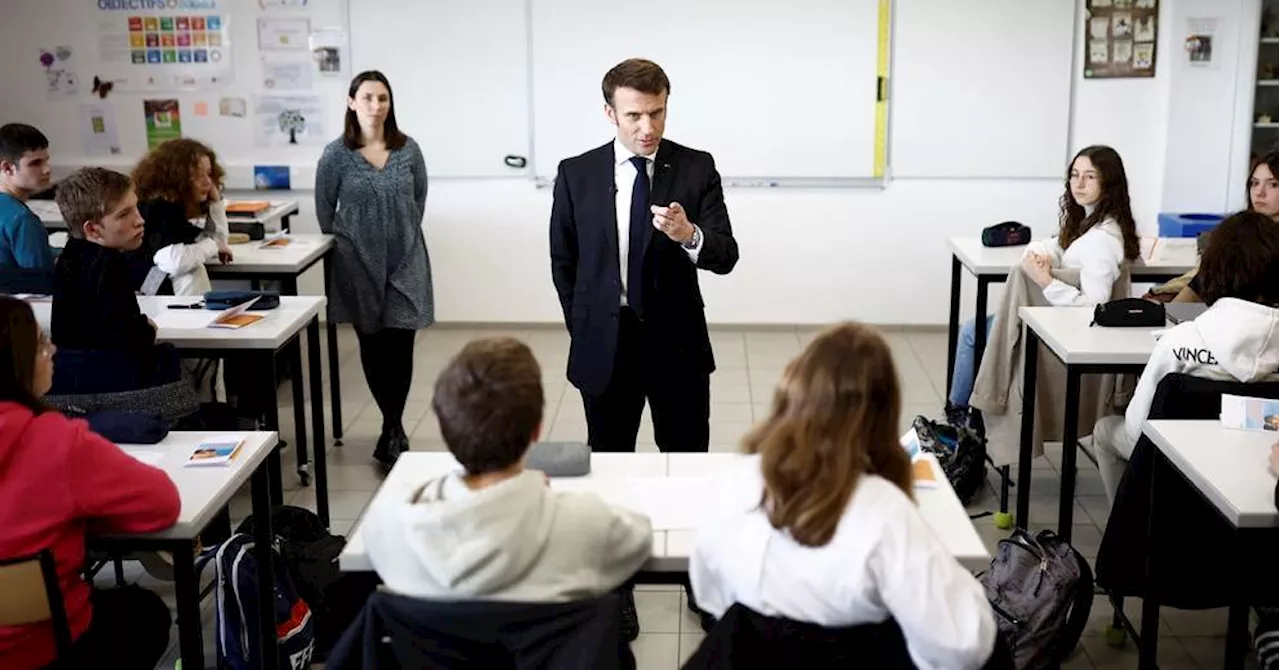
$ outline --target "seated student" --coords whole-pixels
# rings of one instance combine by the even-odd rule
[[[60,210],[68,225],[68,241],[55,266],[51,318],[52,341],[66,350],[118,352],[128,362],[129,388],[138,388],[174,380],[157,378],[158,372],[155,324],[140,311],[124,254],[142,245],[144,227],[130,179],[126,175],[100,168],[82,168],[59,184],[56,198]],[[59,387],[59,393],[76,391]]]
[[[544,403],[540,368],[528,346],[511,338],[495,338],[469,342],[442,371],[436,383],[433,404],[445,442],[463,469],[421,482],[401,498],[372,506],[364,516],[363,535],[371,563],[389,590],[402,595],[439,600],[485,600],[535,602],[560,602],[594,598],[618,587],[631,577],[651,554],[652,530],[647,517],[612,506],[591,493],[551,491],[544,473],[524,469],[525,454],[540,432]]]
[[[910,458],[899,443],[900,388],[889,346],[872,328],[848,322],[826,329],[788,366],[775,391],[770,415],[744,439],[744,450],[752,455],[733,465],[716,482],[688,567],[697,603],[718,619],[736,602],[762,614],[833,628],[895,620],[902,630],[912,659],[920,668],[981,668],[993,651],[997,628],[982,586],[943,547],[915,508]]]
[[[0,276],[6,271],[39,271],[47,276],[53,270],[54,260],[47,232],[39,217],[27,207],[26,202],[34,195],[50,187],[51,173],[47,139],[38,129],[25,124],[11,123],[0,126]]]
[[[52,385],[54,346],[44,338],[29,306],[21,300],[0,296],[0,464],[0,560],[21,557],[52,549],[73,642],[73,658],[67,659],[64,667],[104,667],[151,670],[167,649],[171,617],[161,597],[135,586],[95,590],[80,576],[85,564],[85,534],[91,527],[95,532],[148,533],[162,530],[176,523],[180,509],[179,493],[165,472],[140,462],[89,429],[84,421],[72,420],[46,408],[40,399]],[[52,624],[42,623],[0,628],[0,667],[15,670],[44,667],[54,661],[55,647]]]
[[[1260,213],[1280,223],[1280,198],[1277,177],[1280,173],[1277,168],[1278,155],[1276,151],[1272,151],[1263,157],[1252,162],[1249,178],[1246,186],[1247,210]],[[1182,276],[1154,288],[1143,297],[1161,302],[1171,300],[1175,302],[1203,302],[1197,294],[1199,284],[1196,278],[1198,267]],[[1207,233],[1202,239],[1207,239]]]
[[[1086,305],[1107,302],[1124,263],[1139,258],[1139,240],[1131,210],[1126,173],[1120,156],[1108,146],[1090,146],[1080,151],[1069,166],[1064,192],[1059,201],[1059,231],[1057,237],[1031,243],[1023,255],[1023,267],[1041,288],[1047,301],[1054,306]],[[976,370],[974,320],[969,320],[962,326],[957,345],[951,387],[945,410],[949,422],[957,426],[970,426],[973,419],[969,407]],[[1079,269],[1081,286],[1077,288],[1052,277],[1049,271],[1055,268]],[[990,334],[994,318],[987,315],[987,329]]]
[[[148,153],[139,163],[133,173],[140,211],[147,225],[142,248],[130,258],[136,288],[141,288],[153,266],[168,276],[159,289],[160,294],[201,296],[212,287],[204,263],[217,259],[227,263],[233,258],[228,243],[228,225],[225,208],[220,192],[224,172],[211,148],[195,140],[180,138],[165,142]],[[192,219],[203,220],[203,225],[193,224]]]
[[[1277,346],[1280,341],[1277,276],[1280,271],[1280,230],[1270,218],[1257,212],[1242,212],[1229,217],[1212,230],[1197,274],[1202,288],[1201,296],[1209,308],[1194,320],[1169,328],[1156,344],[1123,417],[1115,416],[1101,418],[1094,428],[1094,449],[1108,501],[1113,503],[1129,459],[1140,436],[1143,422],[1147,419],[1156,388],[1164,375],[1178,373],[1225,381],[1253,382],[1276,379],[1280,364]]]

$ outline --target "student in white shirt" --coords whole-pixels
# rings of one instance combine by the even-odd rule
[[[847,322],[825,330],[787,368],[775,392],[770,416],[744,439],[744,450],[752,455],[729,468],[716,483],[703,526],[698,531],[689,569],[698,605],[718,619],[735,601],[759,613],[832,628],[894,619],[902,629],[911,657],[919,668],[981,668],[992,652],[997,631],[991,608],[979,583],[954,560],[923,520],[912,499],[911,461],[897,439],[901,399],[891,351],[877,332],[868,327]]]
[[[1095,453],[1109,503],[1113,503],[1122,477],[1148,415],[1156,388],[1165,375],[1179,373],[1222,381],[1254,382],[1277,379],[1280,362],[1277,346],[1280,341],[1280,312],[1276,309],[1280,297],[1277,282],[1280,232],[1272,218],[1254,211],[1244,211],[1227,218],[1211,231],[1197,277],[1201,296],[1209,308],[1194,320],[1181,323],[1167,331],[1155,346],[1124,415],[1105,417],[1096,423],[1093,434]]]
[[[1139,240],[1131,210],[1126,173],[1120,155],[1111,147],[1097,145],[1084,148],[1074,157],[1068,169],[1064,192],[1059,201],[1059,231],[1056,237],[1030,243],[1023,255],[1023,268],[1042,289],[1046,300],[1054,306],[1079,306],[1107,302],[1124,263],[1139,258]],[[968,426],[971,420],[969,405],[976,369],[974,320],[964,323],[958,339],[951,388],[945,410],[948,421],[957,426]],[[1080,288],[1075,287],[1053,278],[1049,272],[1055,267],[1080,270]],[[987,316],[987,333],[992,328],[993,317]]]

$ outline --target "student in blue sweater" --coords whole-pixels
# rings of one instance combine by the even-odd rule
[[[37,129],[27,124],[11,123],[0,126],[0,271],[38,271],[47,274],[52,273],[54,262],[47,233],[42,222],[26,205],[26,201],[33,195],[49,187],[51,180],[51,169],[48,150],[48,139]]]

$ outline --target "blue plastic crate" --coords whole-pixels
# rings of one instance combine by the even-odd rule
[[[1210,230],[1227,217],[1223,214],[1193,213],[1159,213],[1158,218],[1159,237],[1176,238],[1193,238]]]

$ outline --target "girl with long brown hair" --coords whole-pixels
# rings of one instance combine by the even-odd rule
[[[787,368],[776,390],[769,416],[744,439],[744,450],[751,455],[725,473],[719,482],[690,560],[690,577],[698,605],[717,619],[735,602],[763,614],[831,627],[842,627],[894,619],[902,630],[912,657],[921,668],[978,668],[986,662],[993,649],[997,626],[981,586],[942,546],[914,506],[910,459],[899,443],[900,389],[890,348],[876,330],[846,322],[823,331]]]

